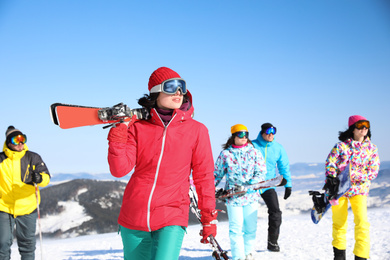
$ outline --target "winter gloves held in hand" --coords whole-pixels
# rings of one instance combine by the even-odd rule
[[[208,239],[211,234],[214,238],[216,236],[217,232],[217,227],[216,225],[218,221],[217,222],[217,217],[218,213],[217,210],[214,210],[210,212],[204,212],[202,211],[201,221],[203,228],[200,232],[200,234],[202,238],[200,242],[205,244],[209,243]]]
[[[285,190],[284,196],[284,200],[288,199],[290,197],[292,190],[292,188],[290,187],[286,187]]]
[[[131,121],[123,123],[116,124],[115,126],[111,128],[107,138],[109,142],[126,143],[127,141],[127,133],[128,127],[134,123],[137,119],[136,115],[133,115]]]
[[[121,123],[121,124],[116,125],[116,126],[111,128],[108,135],[108,138],[107,138],[109,142],[126,143],[127,141],[127,130],[128,128],[126,124]]]
[[[36,172],[33,172],[31,176],[32,178],[32,182],[36,184],[38,184],[42,182],[43,180],[43,178],[41,174]]]
[[[330,175],[329,174],[326,178],[326,181],[324,186],[323,189],[326,193],[328,197],[328,200],[332,200],[336,198],[337,196],[340,180],[337,178]]]

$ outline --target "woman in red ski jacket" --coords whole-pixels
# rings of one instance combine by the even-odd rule
[[[124,259],[178,259],[182,242],[186,228],[188,225],[190,176],[191,172],[199,198],[199,207],[201,211],[203,228],[201,242],[206,243],[208,236],[216,234],[215,190],[213,172],[214,166],[208,130],[204,125],[196,121],[192,117],[194,111],[191,94],[187,89],[185,81],[174,71],[163,66],[151,74],[148,87],[150,93],[137,101],[140,105],[149,110],[151,116],[146,120],[133,120],[127,125],[123,123],[111,129],[108,137],[109,143],[108,158],[111,174],[116,177],[122,177],[135,169],[125,190],[118,221],[120,227],[124,250]]]

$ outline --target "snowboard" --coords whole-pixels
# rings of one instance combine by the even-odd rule
[[[221,189],[218,190],[215,195],[216,199],[224,201],[225,200],[233,196],[243,195],[248,192],[249,189],[258,190],[272,187],[283,186],[287,183],[287,180],[283,178],[284,177],[280,175],[276,177],[271,179],[259,182],[254,184],[248,185],[237,186],[233,188],[227,190]]]
[[[50,106],[50,112],[53,123],[57,125],[62,129],[66,129],[85,126],[90,126],[102,124],[108,124],[107,128],[113,124],[123,122],[130,121],[134,114],[139,119],[146,119],[149,114],[145,108],[131,109],[126,105],[122,103],[120,103],[112,107],[95,107],[83,106],[59,103],[55,103]]]
[[[326,193],[321,193],[317,191],[309,191],[310,196],[317,196],[317,199],[321,199],[324,203],[322,207],[322,211],[321,209],[319,213],[315,205],[311,210],[311,218],[313,222],[313,223],[318,224],[323,217],[326,213],[331,207],[333,205],[337,205],[338,203],[338,199],[344,195],[350,189],[352,185],[350,180],[350,176],[351,164],[349,164],[339,175],[338,173],[337,179],[339,179],[339,186],[338,191],[336,197],[332,200],[328,200],[327,195]]]

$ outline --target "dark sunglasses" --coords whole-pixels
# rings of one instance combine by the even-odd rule
[[[237,136],[239,138],[244,138],[244,137],[248,138],[249,136],[249,132],[245,131],[240,131],[233,134],[235,135],[233,136]]]

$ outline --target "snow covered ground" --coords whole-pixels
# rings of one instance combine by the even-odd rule
[[[266,247],[267,227],[267,215],[262,211],[260,211],[258,222],[257,243],[255,255],[256,259],[267,259],[280,260],[284,259],[317,260],[333,259],[333,255],[331,241],[331,212],[323,218],[318,225],[312,224],[309,214],[297,214],[285,213],[283,216],[283,221],[279,243],[281,248],[281,252],[277,253],[267,251]],[[107,233],[109,234],[93,235],[62,239],[43,239],[43,259],[48,260],[80,260],[110,259],[112,260],[123,259],[121,239],[117,233]],[[389,207],[379,209],[370,208],[368,212],[371,225],[371,260],[383,260],[390,259],[390,239],[389,241],[390,228]],[[200,237],[198,234],[200,225],[189,226],[189,228],[184,240],[179,260],[201,260],[212,259],[210,246],[199,243]],[[229,256],[231,256],[228,233],[228,222],[220,222],[218,225],[218,233],[216,237],[222,248],[228,251]],[[353,259],[353,247],[354,243],[353,222],[353,215],[350,211],[349,218],[347,259]],[[20,259],[15,241],[12,247],[12,255],[11,259],[15,260]],[[38,238],[37,242],[36,259],[41,259],[40,243]]]

